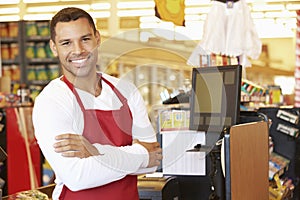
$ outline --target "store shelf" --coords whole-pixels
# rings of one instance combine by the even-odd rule
[[[1,43],[9,43],[18,42],[18,38],[16,37],[1,37]]]
[[[27,59],[27,63],[32,64],[47,64],[58,63],[58,59],[56,58],[30,58],[32,59]]]
[[[42,86],[47,84],[52,79],[59,76],[60,72],[58,63],[59,63],[58,59],[54,57],[49,46],[50,33],[49,26],[49,21],[45,20],[33,21],[26,21],[22,20],[17,22],[1,22],[0,25],[1,63],[3,76],[10,76],[14,84],[25,84],[29,86],[34,85]]]

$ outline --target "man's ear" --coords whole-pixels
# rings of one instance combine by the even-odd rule
[[[54,40],[50,40],[49,45],[52,52],[55,57],[59,56],[58,55],[56,46],[54,42],[52,41]]]
[[[101,42],[101,36],[99,31],[97,29],[96,34],[96,38],[98,47],[99,46]]]

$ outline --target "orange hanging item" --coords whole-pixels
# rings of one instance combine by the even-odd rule
[[[185,1],[183,0],[155,0],[155,16],[161,19],[162,20],[173,22],[175,25],[184,26],[185,26],[184,12],[185,8]]]

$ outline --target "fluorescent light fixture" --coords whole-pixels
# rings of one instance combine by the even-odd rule
[[[55,2],[59,2],[59,0],[23,0],[24,3],[42,3]]]
[[[252,18],[255,19],[264,18],[264,13],[262,12],[252,12],[251,15]]]
[[[211,3],[211,0],[185,0],[185,5],[188,6],[202,5],[206,5]]]
[[[95,11],[97,12],[92,11],[88,13],[94,18],[109,18],[110,16],[110,12],[108,11]]]
[[[208,13],[210,11],[210,7],[192,7],[190,8],[185,8],[185,13],[190,14],[197,14],[201,13],[200,14],[204,13]]]
[[[286,9],[291,10],[299,10],[300,8],[300,4],[287,4],[286,7]]]
[[[202,14],[200,15],[185,15],[185,22],[190,21],[205,21],[207,16],[207,14]]]
[[[185,21],[197,21],[201,20],[200,17],[200,15],[185,15]]]
[[[287,18],[289,19],[285,18],[279,18],[275,20],[277,24],[282,24],[287,28],[291,29],[295,29],[297,24],[297,22],[296,18]]]
[[[272,19],[254,19],[254,23],[256,27],[256,29],[260,38],[282,38],[287,37],[285,38],[293,37],[296,35],[289,29],[284,26],[285,25],[274,23],[276,22]]]
[[[290,29],[296,29],[297,27],[297,22],[296,18],[290,18],[292,19],[287,19],[285,22],[285,26]]]
[[[266,18],[287,18],[296,17],[296,13],[294,12],[285,11],[281,12],[266,12],[265,15]]]
[[[286,7],[282,4],[277,4],[271,5],[265,4],[261,5],[263,4],[253,4],[252,7],[252,11],[278,11],[286,9],[284,8]]]
[[[1,15],[6,14],[18,14],[20,11],[21,10],[17,7],[13,7],[11,8],[0,8],[0,11]]]
[[[27,10],[28,13],[40,13],[45,12],[47,13],[52,12],[56,12],[66,7],[67,6],[61,5],[58,5],[54,6],[44,6],[32,7],[28,7]],[[76,7],[80,8],[84,10],[88,10],[90,9],[90,5],[86,4],[81,4],[77,5],[67,5],[70,7]]]
[[[24,15],[23,19],[26,20],[30,21],[31,20],[50,20],[53,16],[52,12],[51,14],[46,14],[46,13],[44,14],[28,14]]]
[[[144,16],[155,15],[155,13],[154,9],[143,9],[139,10],[122,10],[117,12],[117,16],[122,17],[137,16]]]
[[[136,1],[134,2],[118,2],[117,7],[119,9],[126,9],[143,8],[154,8],[155,4],[154,1]]]
[[[39,13],[48,12],[46,13],[52,12],[56,12],[63,8],[64,7],[66,6],[40,6],[38,7],[28,7],[27,10],[28,13]]]
[[[13,4],[18,4],[20,0],[0,0],[0,5],[4,5]]]
[[[91,9],[96,10],[107,10],[111,8],[111,4],[109,3],[95,3],[91,4]]]
[[[19,21],[20,20],[20,16],[18,15],[6,15],[4,16],[0,16],[0,21],[4,22],[11,21]]]

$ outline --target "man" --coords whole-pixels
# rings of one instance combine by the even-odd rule
[[[59,78],[53,80],[47,85],[36,99],[33,111],[33,123],[37,140],[46,159],[50,164],[56,175],[56,185],[53,195],[53,199],[87,199],[91,200],[95,199],[116,200],[124,199],[137,200],[138,198],[136,174],[153,172],[162,160],[161,149],[156,141],[155,132],[151,126],[143,100],[137,89],[132,84],[103,73],[97,73],[96,66],[98,55],[98,48],[100,44],[100,32],[96,30],[92,17],[86,12],[77,8],[65,8],[58,12],[51,20],[50,29],[51,33],[50,46],[54,55],[58,57],[62,68],[63,75]]]

